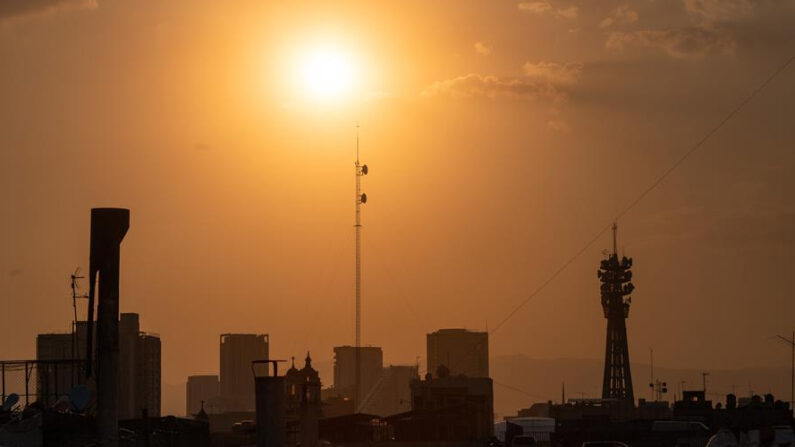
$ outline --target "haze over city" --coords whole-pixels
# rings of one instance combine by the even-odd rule
[[[627,327],[632,363],[647,363],[653,346],[656,366],[693,371],[752,368],[781,369],[781,392],[788,392],[789,351],[774,336],[792,332],[795,309],[790,278],[795,266],[795,126],[795,67],[786,68],[646,196],[641,194],[793,56],[795,3],[769,0],[477,1],[326,2],[66,0],[10,1],[0,4],[0,199],[4,206],[0,275],[4,300],[0,356],[6,359],[33,358],[36,333],[68,330],[73,315],[69,277],[76,267],[88,270],[89,208],[114,205],[131,209],[130,228],[122,246],[121,312],[140,312],[142,327],[162,337],[163,414],[184,413],[184,386],[187,375],[218,372],[218,334],[230,332],[270,333],[270,357],[288,359],[310,351],[317,364],[330,364],[333,346],[354,342],[354,165],[358,132],[361,158],[371,169],[362,187],[369,199],[362,211],[362,343],[383,347],[385,364],[424,364],[426,334],[443,327],[489,330],[491,358],[518,356],[542,363],[556,359],[603,360],[605,327],[595,270],[613,241],[607,230],[525,305],[513,311],[628,207],[618,220],[618,253],[633,257],[635,291]],[[558,397],[559,379],[531,392]],[[594,376],[592,389],[575,390],[598,395],[601,377]],[[513,377],[501,381],[526,391]],[[330,383],[328,365],[320,378]],[[730,392],[728,380],[716,392]]]

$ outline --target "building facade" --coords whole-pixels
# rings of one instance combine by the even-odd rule
[[[391,365],[384,368],[381,377],[365,396],[358,412],[386,417],[405,412],[411,410],[411,395],[410,382],[419,379],[419,368],[415,365]]]
[[[209,405],[211,401],[217,399],[220,394],[220,384],[218,375],[196,375],[189,376],[186,385],[186,416],[190,417],[198,414],[202,407],[203,402],[206,412],[211,411],[211,405]]]
[[[159,336],[155,334],[145,333],[140,330],[140,322],[139,315],[134,313],[121,313],[119,325],[119,366],[120,372],[119,419],[134,419],[141,418],[145,409],[149,417],[159,417],[161,413],[161,344]]]
[[[146,408],[149,416],[161,417],[161,363],[162,353],[160,337],[156,334],[142,333],[138,335],[136,350],[136,358],[138,365],[136,369],[135,387],[136,391],[136,405],[137,413],[134,418],[141,417],[141,410]]]
[[[335,389],[340,395],[351,399],[355,398],[356,370],[356,346],[339,346],[334,348],[334,368],[333,373]],[[369,391],[381,377],[383,370],[383,354],[380,347],[367,346],[358,348],[360,353],[361,373],[360,381],[361,387],[359,395],[362,401]]]
[[[473,378],[489,378],[489,363],[488,332],[469,331],[464,329],[442,329],[427,335],[427,371],[436,371],[443,364],[449,371],[451,376],[462,375]]]
[[[73,387],[85,381],[83,370],[77,364],[61,363],[56,362],[77,358],[76,353],[73,357],[75,350],[76,337],[68,333],[54,333],[50,334],[38,334],[36,340],[36,360],[40,362],[36,369],[36,382],[38,399],[47,406],[56,402],[60,396],[67,394]]]
[[[484,441],[493,436],[494,430],[493,397],[493,381],[489,378],[473,378],[460,375],[451,377],[446,367],[440,366],[435,377],[427,373],[425,380],[412,380],[411,385],[411,411],[386,418],[394,426],[394,436],[397,441],[417,442],[422,441],[451,442],[471,441]]]
[[[255,399],[254,378],[251,367],[251,362],[255,360],[264,360],[269,359],[269,336],[265,334],[221,334],[220,339],[220,394],[226,411],[255,411]]]
[[[312,367],[310,355],[308,351],[303,368],[299,369],[295,367],[295,358],[292,359],[292,365],[285,375],[285,405],[286,441],[288,445],[316,445],[318,436],[318,422],[322,414],[321,405],[321,392],[322,384],[318,372]]]
[[[121,313],[119,324],[119,419],[132,419],[141,418],[144,409],[150,417],[159,417],[161,413],[161,343],[158,335],[141,332],[139,315],[134,313]],[[37,360],[41,361],[76,360],[81,361],[85,359],[87,338],[87,323],[82,321],[77,323],[75,333],[38,334],[37,339]],[[67,393],[76,385],[85,382],[83,363],[73,364],[42,365],[37,372],[37,391],[44,403],[51,403]]]

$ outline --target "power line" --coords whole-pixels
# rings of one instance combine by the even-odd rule
[[[549,400],[548,396],[543,396],[531,393],[511,385],[505,384],[492,379],[494,384],[505,388],[514,391],[518,392],[525,395],[529,397],[540,399]]]
[[[611,227],[613,222],[621,218],[630,211],[651,192],[655,189],[675,170],[697,151],[715,134],[762,91],[795,60],[795,54],[780,66],[748,95],[718,123],[711,129],[673,164],[650,184],[642,193],[620,212],[579,250],[571,257],[545,281],[520,303],[498,324],[489,333],[494,334],[522,308],[542,291],[604,234]]]

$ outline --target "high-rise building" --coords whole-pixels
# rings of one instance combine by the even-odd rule
[[[142,333],[139,334],[136,354],[138,365],[137,369],[136,384],[137,399],[136,408],[138,409],[136,417],[140,417],[142,408],[147,408],[149,416],[157,417],[161,416],[161,342],[158,334]]]
[[[411,410],[411,392],[410,383],[415,380],[419,380],[419,370],[417,365],[391,365],[384,368],[381,376],[364,397],[362,403],[359,407],[359,412],[384,417],[406,412]]]
[[[356,347],[352,346],[339,346],[334,348],[334,387],[340,395],[350,398],[355,398],[356,370]],[[367,346],[358,348],[360,353],[361,375],[360,380],[361,388],[359,394],[363,400],[371,388],[379,379],[383,371],[383,354],[380,347]]]
[[[140,324],[139,315],[134,313],[121,313],[119,327],[119,366],[120,372],[119,419],[133,419],[140,418],[145,408],[149,417],[159,417],[161,412],[161,343],[158,335],[140,331]]]
[[[255,402],[254,379],[250,363],[255,360],[264,360],[269,359],[269,336],[265,334],[221,334],[220,339],[220,393],[227,411],[255,411]]]
[[[150,417],[159,417],[161,413],[161,343],[158,335],[140,332],[139,315],[134,313],[121,313],[119,325],[119,419],[140,419],[145,408]],[[87,339],[86,335],[87,325],[85,321],[77,322],[75,333],[38,334],[37,339],[37,360],[56,360],[85,359]],[[46,396],[42,400],[46,403],[50,403],[68,392],[74,385],[85,382],[83,367],[76,365],[44,365],[39,368],[37,376],[38,395]]]
[[[462,375],[473,378],[489,377],[489,365],[488,332],[469,331],[464,329],[441,329],[427,335],[427,371],[437,371],[439,366],[444,365],[449,371],[451,376]]]
[[[493,381],[486,377],[450,376],[446,367],[442,365],[435,371],[435,375],[427,374],[425,380],[412,380],[411,385],[411,411],[391,418],[394,429],[394,436],[397,441],[458,441],[487,440],[493,435],[494,422],[493,401]]]
[[[83,371],[74,364],[64,363],[58,364],[40,363],[37,368],[37,378],[36,382],[38,398],[43,404],[49,405],[57,401],[59,397],[66,394],[76,385],[84,382]],[[73,348],[75,341],[73,335],[68,333],[53,333],[49,334],[38,334],[36,340],[36,360],[41,361],[52,361],[69,360],[73,358]]]
[[[194,376],[189,376],[186,385],[186,416],[191,417],[199,413],[202,407],[203,401],[205,406],[205,411],[208,411],[209,402],[218,398],[220,391],[219,375],[196,375]]]

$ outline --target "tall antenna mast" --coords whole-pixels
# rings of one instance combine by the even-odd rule
[[[626,326],[631,299],[629,295],[633,292],[635,286],[631,283],[632,273],[632,259],[623,257],[620,261],[617,254],[617,225],[614,221],[612,226],[613,234],[613,253],[601,262],[597,275],[601,283],[601,301],[604,316],[607,320],[605,363],[602,392],[602,399],[617,399],[634,406],[634,395],[631,374]]]
[[[77,309],[76,303],[78,298],[87,298],[87,294],[79,295],[77,291],[79,287],[78,284],[78,280],[85,278],[82,276],[80,276],[79,267],[70,275],[71,282],[70,287],[71,287],[74,313],[74,324],[76,324],[78,320]]]
[[[77,359],[78,354],[77,347],[78,340],[77,339],[78,324],[77,299],[80,298],[89,298],[86,293],[78,294],[79,287],[78,280],[81,279],[85,279],[80,274],[78,266],[70,276],[71,281],[70,283],[71,293],[73,302],[74,318],[72,325],[71,344],[72,360]],[[73,373],[77,374],[77,369],[73,369]]]
[[[617,222],[614,222],[612,226],[613,236],[613,254],[617,256]]]
[[[361,177],[368,174],[368,168],[366,164],[360,164],[359,155],[359,125],[357,122],[356,129],[356,151],[355,174],[355,186],[356,190],[355,201],[355,309],[355,376],[354,407],[357,411],[360,404],[360,398],[362,393],[361,386],[361,280],[361,205],[367,203],[367,195],[361,192]]]
[[[793,331],[791,339],[778,335],[776,337],[787,344],[791,347],[791,391],[790,410],[795,409],[795,331]]]

